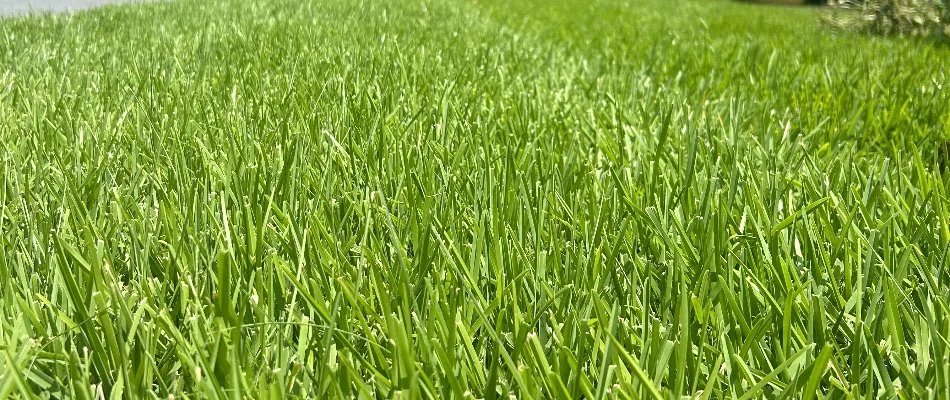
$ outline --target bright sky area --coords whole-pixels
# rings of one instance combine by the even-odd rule
[[[105,4],[124,2],[130,2],[135,0],[0,0],[0,15],[25,14],[32,12],[67,11],[73,11]]]

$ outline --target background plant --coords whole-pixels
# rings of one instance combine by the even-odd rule
[[[931,37],[941,40],[947,40],[950,36],[950,0],[867,0],[855,2],[851,1],[838,3],[839,6],[861,10],[859,18],[852,15],[840,15],[832,20],[837,26],[880,34],[904,34]]]

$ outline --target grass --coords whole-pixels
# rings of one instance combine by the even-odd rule
[[[818,22],[820,10],[753,6],[722,1],[634,0],[400,0],[396,1],[182,0],[0,21],[0,250],[0,398],[286,398],[852,398],[946,398],[950,393],[950,271],[950,210],[946,142],[950,137],[949,49],[921,42],[825,32]]]
[[[857,4],[852,3],[848,7],[850,12],[834,13],[831,18],[826,19],[830,27],[881,35],[907,35],[924,37],[944,45],[949,44],[950,34],[950,0],[868,0]]]

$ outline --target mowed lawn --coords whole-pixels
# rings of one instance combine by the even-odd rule
[[[947,398],[950,394],[950,146],[950,48],[915,40],[834,32],[818,23],[825,10],[696,0],[184,0],[137,5],[108,6],[78,14],[0,19],[0,398],[451,398],[466,399]]]

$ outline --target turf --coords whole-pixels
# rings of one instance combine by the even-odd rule
[[[79,14],[0,19],[0,398],[565,398],[946,398],[950,393],[950,255],[948,48],[924,42],[831,32],[820,25],[818,9],[778,8],[717,1],[645,0],[397,0],[391,1],[185,0],[97,9]]]

